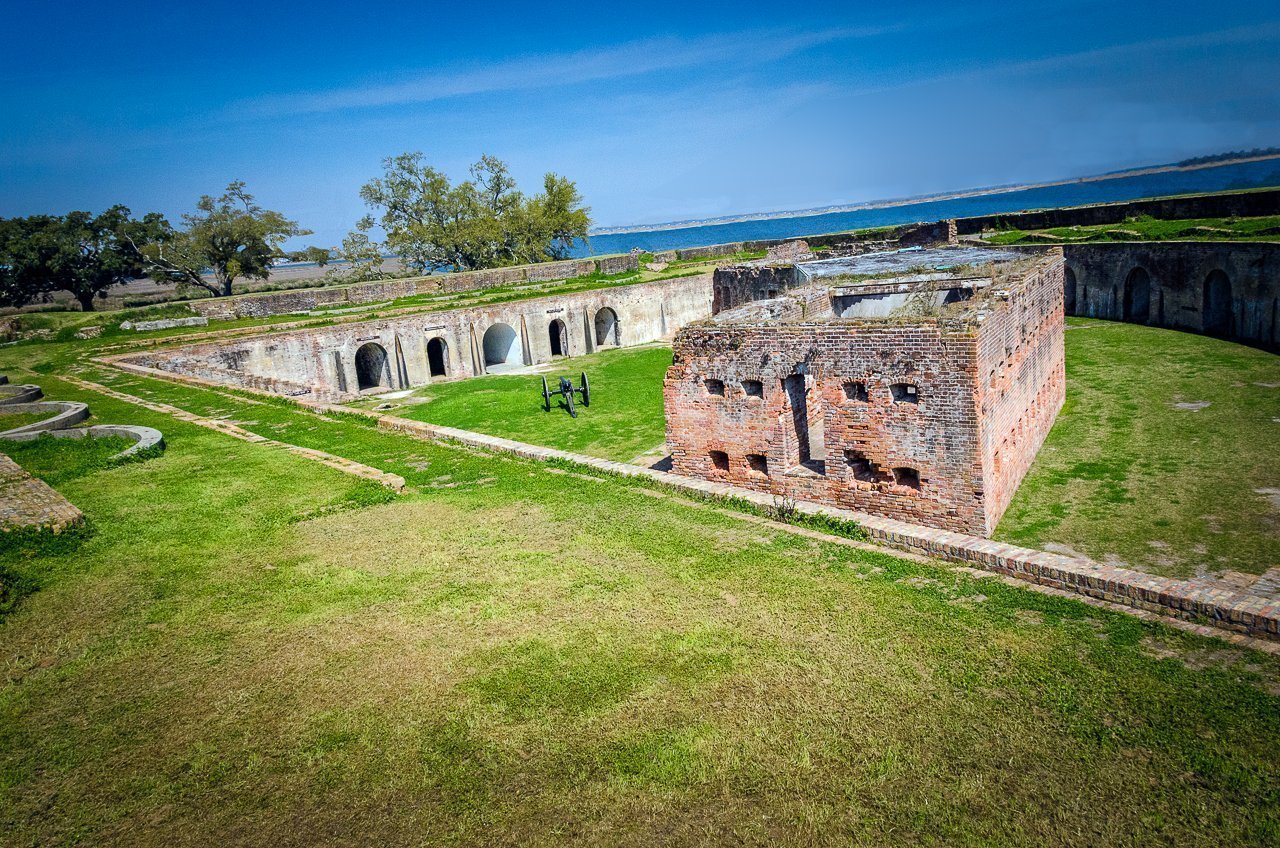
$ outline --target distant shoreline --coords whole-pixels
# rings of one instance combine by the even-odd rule
[[[1075,184],[1080,184],[1172,172],[1186,172],[1233,165],[1280,159],[1280,153],[1253,157],[1247,157],[1186,165],[1172,165],[1154,166],[1104,174],[1037,183],[1015,184],[978,188],[953,192],[798,210],[755,213],[674,222],[602,228],[591,232],[590,236],[613,235],[682,229],[757,221],[807,217],[952,200]]]

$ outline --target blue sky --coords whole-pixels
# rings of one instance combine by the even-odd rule
[[[2,3],[6,27],[0,33],[0,216],[103,208],[116,202],[175,216],[234,179],[244,179],[263,204],[289,214],[317,232],[307,241],[331,246],[366,211],[357,193],[388,155],[414,149],[457,178],[483,152],[503,157],[530,189],[551,169],[577,180],[600,226],[815,206],[1087,174],[1229,149],[1280,145],[1280,7],[1273,3],[1034,2],[765,4],[504,4],[264,3],[247,13],[244,3]]]

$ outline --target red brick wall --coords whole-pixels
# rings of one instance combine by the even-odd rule
[[[975,390],[976,347],[973,334],[948,335],[945,345],[937,322],[914,327],[836,321],[824,322],[688,327],[679,334],[665,385],[668,440],[676,472],[733,483],[761,491],[842,506],[966,532],[985,532]],[[784,379],[795,373],[805,374],[808,421],[821,420],[826,462],[798,468],[802,428],[795,427],[795,405],[784,390]],[[890,385],[906,382],[918,386],[919,403],[893,402]],[[914,468],[923,482],[920,491],[895,483],[892,468]],[[857,479],[845,451],[855,451],[874,466],[870,479]],[[752,453],[768,456],[768,477],[752,472],[745,457]],[[866,402],[846,398],[845,383],[860,380],[867,388]],[[765,397],[751,399],[744,394],[742,380],[761,380]],[[729,454],[729,472],[716,471],[709,455],[713,449]],[[704,382],[707,377],[724,381],[725,397],[708,396]],[[816,455],[817,438],[809,445]]]
[[[982,324],[978,344],[979,394],[982,452],[987,485],[986,502],[988,530],[994,530],[1047,435],[1065,399],[1063,280],[1064,270],[1059,249],[1051,252],[1051,260],[1025,278],[1022,285],[1009,287],[1009,299]]]
[[[812,500],[931,526],[981,535],[990,534],[1045,436],[1063,400],[1062,267],[1060,254],[993,285],[1011,293],[1008,300],[996,300],[984,322],[961,326],[927,318],[912,323],[890,320],[763,320],[751,317],[690,325],[678,334],[664,388],[673,471],[800,499]],[[894,401],[893,384],[915,385],[917,402]],[[803,374],[805,389],[788,395],[784,381],[793,374]],[[748,454],[767,456],[768,475],[751,470]],[[748,397],[742,381],[761,381],[764,397]],[[894,468],[917,471],[921,486],[916,490]],[[867,398],[849,397],[845,386],[854,382],[864,385]],[[715,468],[712,450],[728,454],[728,470]],[[707,379],[722,381],[724,396],[708,394]],[[802,465],[807,430],[811,459],[826,459]],[[812,316],[819,306],[811,296],[805,305]],[[1007,444],[997,465],[994,451]],[[822,426],[805,428],[797,418]]]

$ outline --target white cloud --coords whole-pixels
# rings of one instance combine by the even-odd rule
[[[243,106],[256,113],[274,115],[314,113],[385,106],[426,103],[453,97],[495,92],[548,88],[607,79],[621,78],[727,61],[734,62],[745,56],[754,64],[778,60],[824,44],[867,38],[899,30],[900,26],[832,29],[812,32],[748,32],[714,35],[691,39],[664,37],[566,53],[534,55],[492,64],[419,74],[393,83],[342,87],[319,91],[289,93],[257,97],[231,107],[238,112]]]

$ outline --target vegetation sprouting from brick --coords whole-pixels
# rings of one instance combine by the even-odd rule
[[[1040,230],[1009,229],[997,231],[985,237],[992,244],[1061,244],[1121,241],[1280,241],[1280,216],[1267,216],[1248,218],[1215,218],[1164,220],[1144,215],[1131,218],[1119,224],[1059,227]]]

